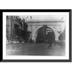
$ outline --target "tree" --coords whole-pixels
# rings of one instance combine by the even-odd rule
[[[25,19],[22,19],[18,17],[16,17],[16,21],[18,25],[15,24],[15,28],[16,34],[20,39],[23,39],[23,41],[27,42],[29,37],[30,32],[26,29],[28,29],[28,25],[25,21]]]

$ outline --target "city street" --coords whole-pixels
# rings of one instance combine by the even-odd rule
[[[63,56],[65,53],[65,46],[60,44],[56,44],[58,43],[51,45],[53,46],[48,48],[49,44],[45,43],[39,43],[41,44],[33,43],[9,43],[9,45],[8,43],[6,47],[8,48],[6,48],[7,50],[6,49],[7,53],[5,54],[10,55],[39,55],[40,56],[45,55],[48,56],[46,55],[50,56],[48,55],[53,56]]]

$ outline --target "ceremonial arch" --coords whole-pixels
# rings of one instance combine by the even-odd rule
[[[40,34],[41,36],[41,33],[44,33],[44,30],[46,34],[51,31],[52,31],[53,35],[54,33],[55,40],[60,40],[58,38],[60,34],[59,35],[58,31],[63,31],[59,28],[61,28],[62,22],[60,21],[43,21],[37,22],[39,21],[35,22],[34,21],[32,22],[28,22],[28,28],[29,26],[28,30],[31,31],[31,36],[29,37],[33,40],[34,40],[35,43],[37,38]],[[41,37],[43,37],[46,35],[44,34],[45,35]],[[46,30],[45,31],[45,29],[46,29]]]

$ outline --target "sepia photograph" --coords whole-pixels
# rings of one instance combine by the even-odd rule
[[[69,16],[69,12],[3,12],[3,60],[69,60],[70,58],[69,59],[70,54],[69,43],[69,26],[70,22],[68,21],[70,21]]]

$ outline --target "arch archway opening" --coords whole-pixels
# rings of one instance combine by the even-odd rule
[[[52,44],[55,40],[55,34],[52,28],[51,28],[46,25],[45,25],[41,27],[37,30],[37,34],[35,35],[37,35],[36,39],[36,43],[48,43],[52,42]]]

